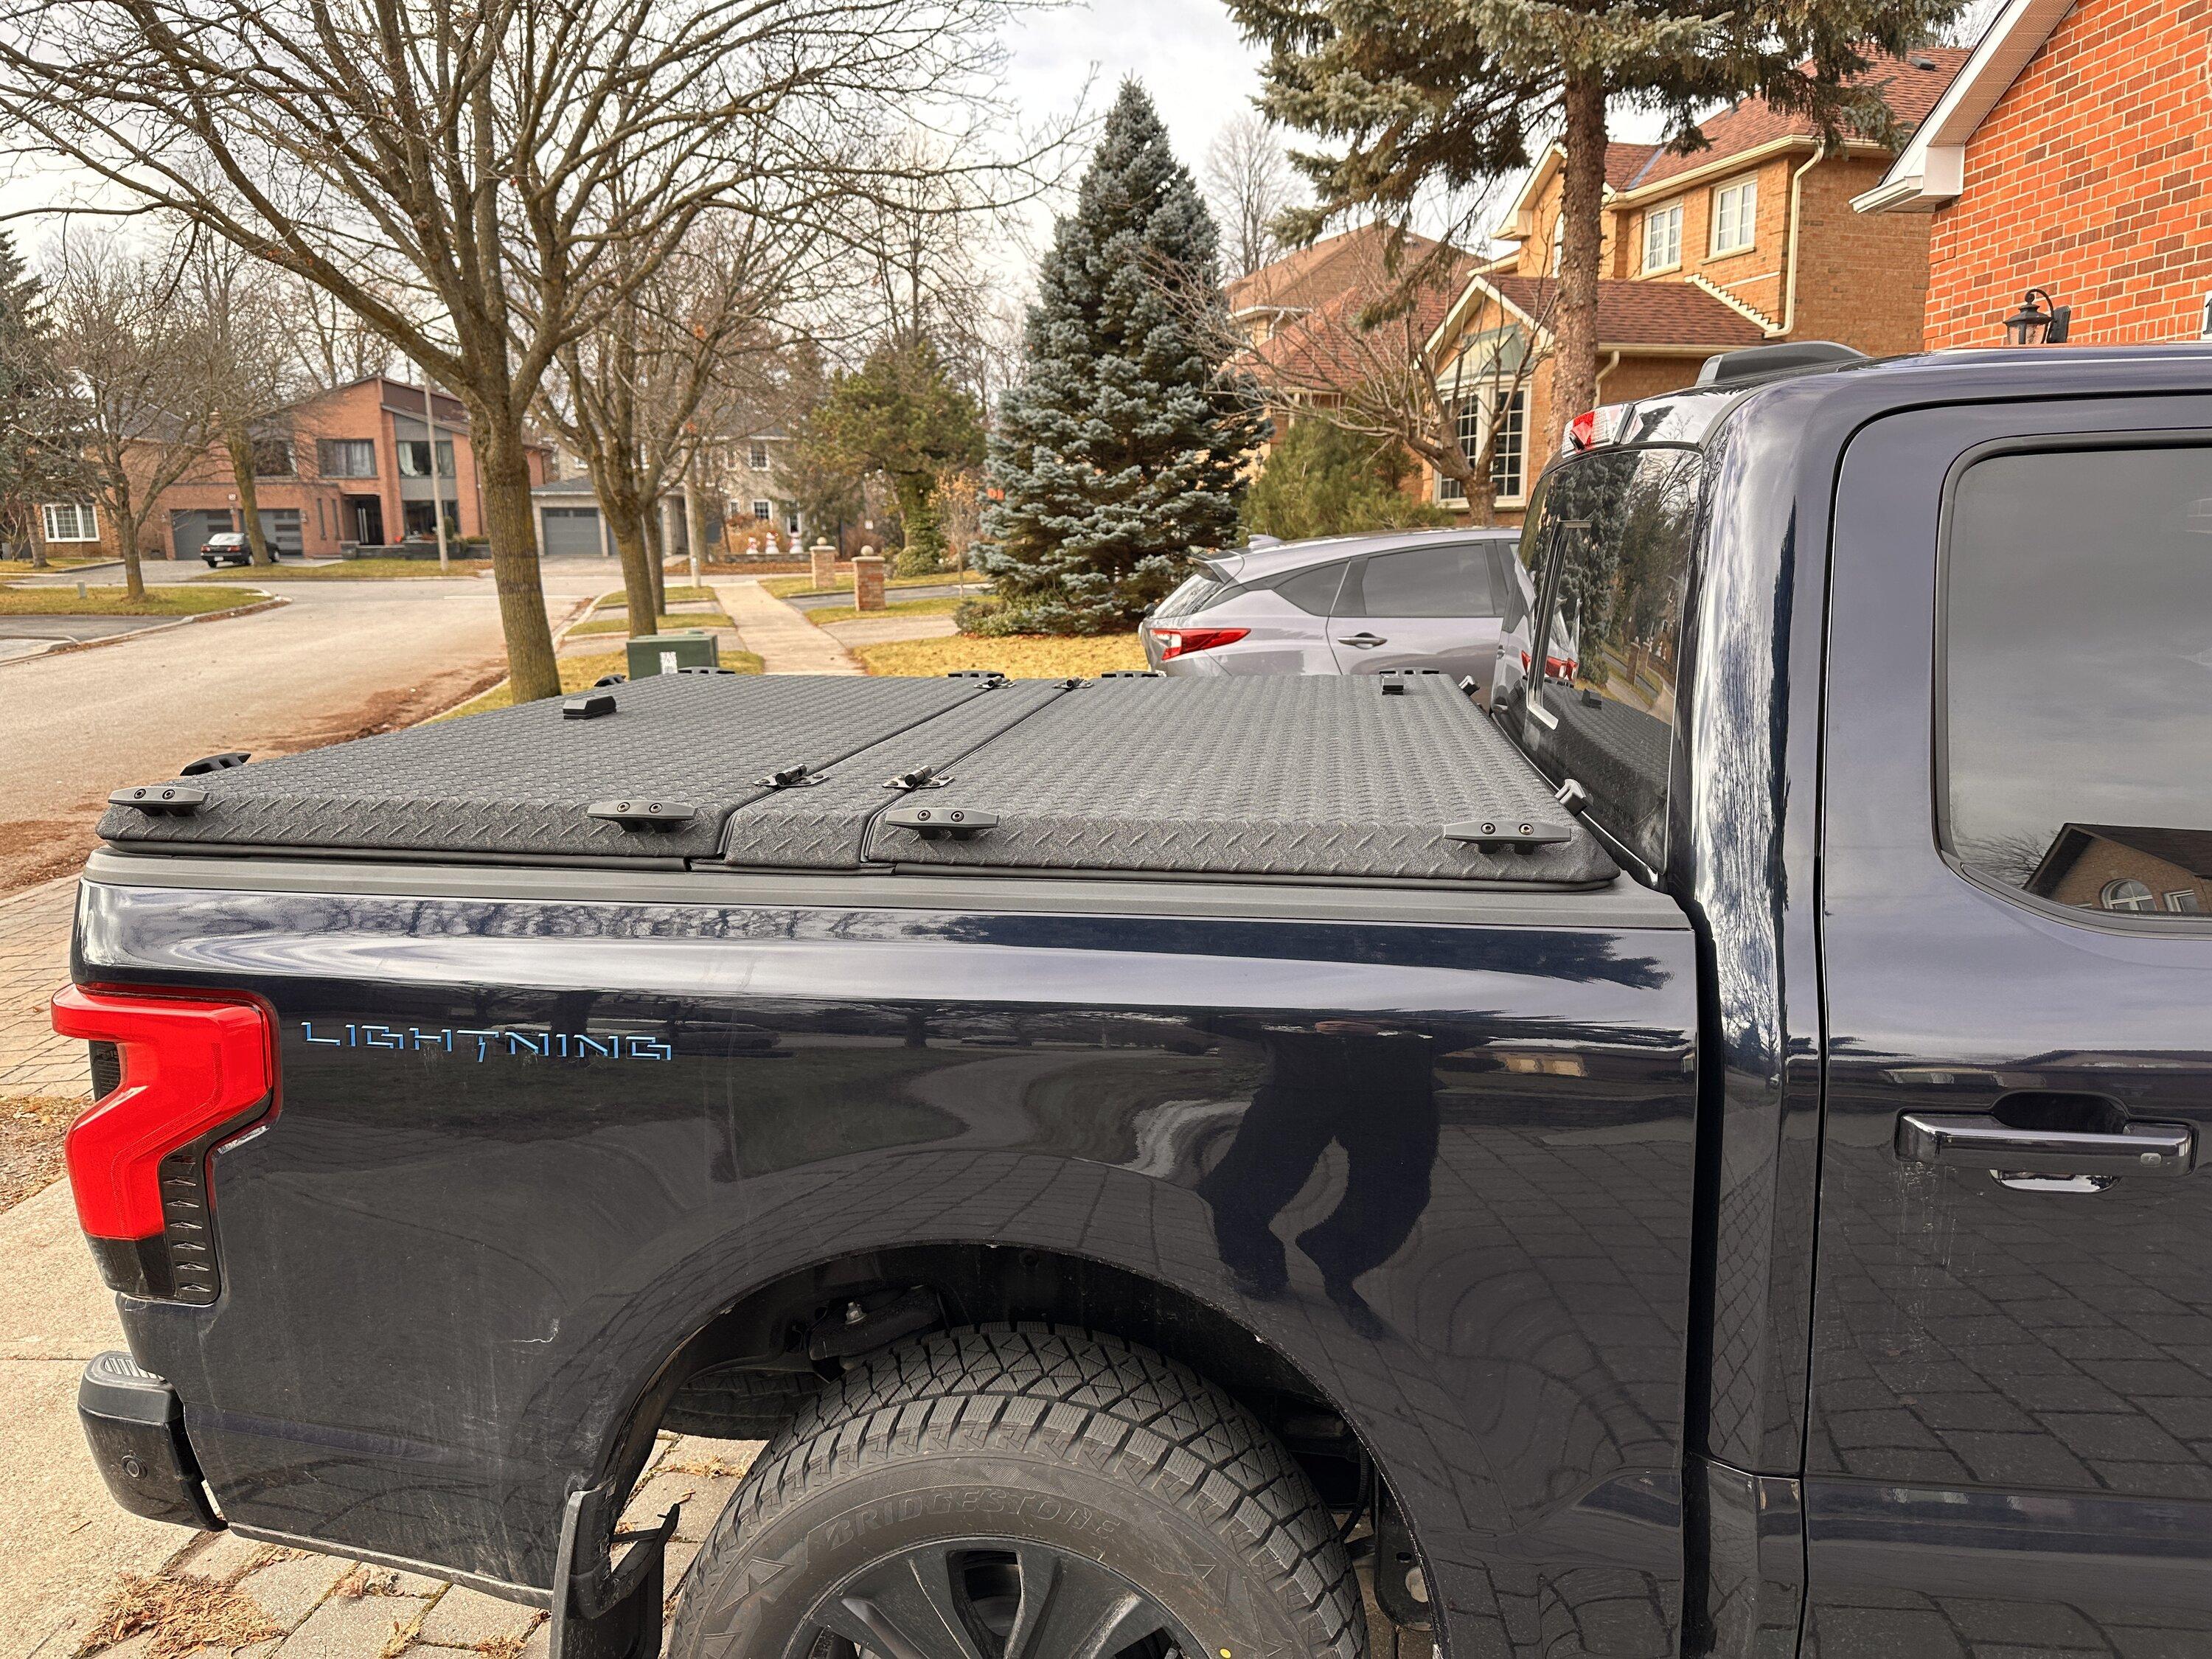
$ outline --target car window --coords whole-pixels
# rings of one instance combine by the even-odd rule
[[[2057,904],[2160,924],[2212,913],[2212,448],[2178,447],[2002,453],[1971,465],[1954,487],[1944,561],[1943,748],[1946,845],[1961,865],[1987,878]]]
[[[1231,591],[1231,585],[1205,570],[1192,574],[1161,601],[1152,614],[1155,620],[1165,620],[1194,614],[1220,600]]]
[[[1349,562],[1339,561],[1288,576],[1277,583],[1274,591],[1297,608],[1316,616],[1326,617],[1332,615]]]
[[[1597,452],[1555,468],[1544,489],[1535,536],[1547,642],[1544,665],[1526,671],[1527,716],[1517,722],[1525,748],[1555,781],[1574,780],[1589,794],[1589,817],[1654,869],[1662,860],[1684,591],[1697,530],[1702,462],[1698,452],[1683,448],[1649,447]]]
[[[1367,557],[1358,573],[1356,589],[1349,584],[1339,614],[1382,617],[1456,617],[1495,615],[1487,549],[1479,541],[1429,546]]]

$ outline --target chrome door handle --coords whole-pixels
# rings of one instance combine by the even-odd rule
[[[1359,634],[1340,639],[1339,642],[1363,649],[1370,648],[1387,643],[1387,637],[1374,635],[1370,633],[1363,632]]]
[[[1988,1115],[1907,1112],[1899,1117],[1894,1143],[1899,1160],[1914,1164],[1986,1170],[1996,1174],[2101,1176],[2185,1174],[2192,1165],[2194,1132],[2189,1125],[2160,1122],[2130,1123],[2118,1133],[2015,1128]]]

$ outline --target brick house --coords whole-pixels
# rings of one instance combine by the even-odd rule
[[[2011,0],[1993,20],[1958,76],[1879,182],[1856,199],[1871,222],[1928,222],[1931,273],[1923,323],[1929,348],[2002,345],[2002,321],[2032,286],[2070,308],[2069,341],[2078,344],[2148,342],[2212,337],[2212,0]]]
[[[1794,339],[1832,339],[1876,356],[1919,349],[1929,274],[1925,225],[1910,219],[1870,219],[1853,208],[1895,159],[1887,146],[1856,137],[1827,148],[1812,122],[1753,98],[1719,112],[1699,125],[1705,147],[1685,155],[1656,144],[1613,143],[1606,158],[1598,318],[1600,396],[1608,403],[1642,398],[1692,383],[1705,357],[1735,347]],[[1564,152],[1555,146],[1528,174],[1497,233],[1514,250],[1473,276],[1429,346],[1468,391],[1462,421],[1463,441],[1475,441],[1491,420],[1500,424],[1496,465],[1501,520],[1509,523],[1572,411],[1551,409],[1547,373],[1522,367],[1547,347],[1560,240]],[[1864,75],[1907,131],[1928,115],[1968,57],[1965,50],[1941,49],[1875,64]],[[1431,489],[1441,503],[1457,506],[1456,495],[1431,474]],[[1501,416],[1491,406],[1501,396],[1512,403]]]
[[[431,475],[431,439],[422,387],[385,376],[374,376],[303,399],[260,424],[255,441],[257,501],[266,535],[284,551],[334,557],[348,544],[379,545],[434,538],[436,502],[443,507],[449,537],[471,538],[483,534],[480,487],[464,405],[442,392],[434,397],[437,477]],[[216,444],[177,483],[162,491],[146,526],[147,553],[174,558],[193,558],[208,535],[242,527],[229,455]],[[52,535],[57,520],[69,532],[104,537],[88,504],[52,503],[41,514],[52,550],[70,551],[67,542]],[[539,446],[530,455],[533,482],[543,482],[551,464],[551,450]]]

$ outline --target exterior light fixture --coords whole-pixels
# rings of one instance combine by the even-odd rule
[[[2068,337],[2070,307],[2055,304],[2046,290],[2033,287],[2023,295],[2020,309],[2007,318],[2003,325],[2008,346],[2030,346],[2063,343]]]

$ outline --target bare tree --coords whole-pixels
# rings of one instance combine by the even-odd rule
[[[289,448],[289,437],[271,437],[267,426],[286,401],[286,359],[278,343],[270,337],[270,320],[279,308],[275,274],[229,243],[200,237],[185,259],[181,292],[201,331],[206,416],[230,466],[252,564],[274,563],[258,510],[257,481],[265,453],[277,443]]]
[[[433,0],[8,0],[0,13],[0,112],[21,143],[88,168],[108,194],[168,210],[319,288],[461,398],[471,416],[514,690],[520,699],[553,695],[559,684],[538,576],[525,421],[555,357],[652,276],[709,207],[731,203],[763,216],[818,215],[898,171],[878,160],[916,114],[975,107],[996,66],[984,41],[1012,0],[491,0],[465,7]]]
[[[745,372],[772,349],[767,319],[777,295],[777,278],[791,250],[772,224],[722,210],[699,221],[686,244],[666,257],[649,281],[630,285],[591,331],[563,346],[539,404],[543,415],[583,455],[621,563],[632,635],[655,631],[665,592],[659,558],[661,500],[670,485],[688,474],[705,430],[717,429],[723,414],[760,375]]]
[[[1230,276],[1245,275],[1272,261],[1285,250],[1273,226],[1282,213],[1298,199],[1294,178],[1273,123],[1255,112],[1246,112],[1222,127],[1207,149],[1200,182],[1207,204],[1223,233],[1222,255]]]
[[[273,270],[269,320],[282,354],[292,397],[303,397],[390,372],[393,354],[392,343],[324,289],[285,272]]]
[[[106,532],[125,563],[126,588],[133,599],[145,597],[139,542],[160,495],[204,456],[212,434],[204,342],[181,300],[177,262],[148,254],[116,233],[64,239],[46,276],[57,358],[76,389],[86,478]]]
[[[1495,522],[1494,475],[1501,442],[1525,404],[1535,368],[1548,358],[1555,284],[1526,284],[1525,307],[1500,302],[1495,287],[1473,279],[1476,264],[1449,247],[1424,253],[1402,268],[1389,243],[1382,243],[1371,270],[1328,302],[1280,324],[1261,344],[1252,346],[1210,293],[1188,292],[1180,296],[1184,312],[1212,330],[1217,344],[1257,386],[1277,420],[1318,419],[1375,445],[1395,445],[1462,491],[1474,524]],[[1437,337],[1449,320],[1449,338]]]

